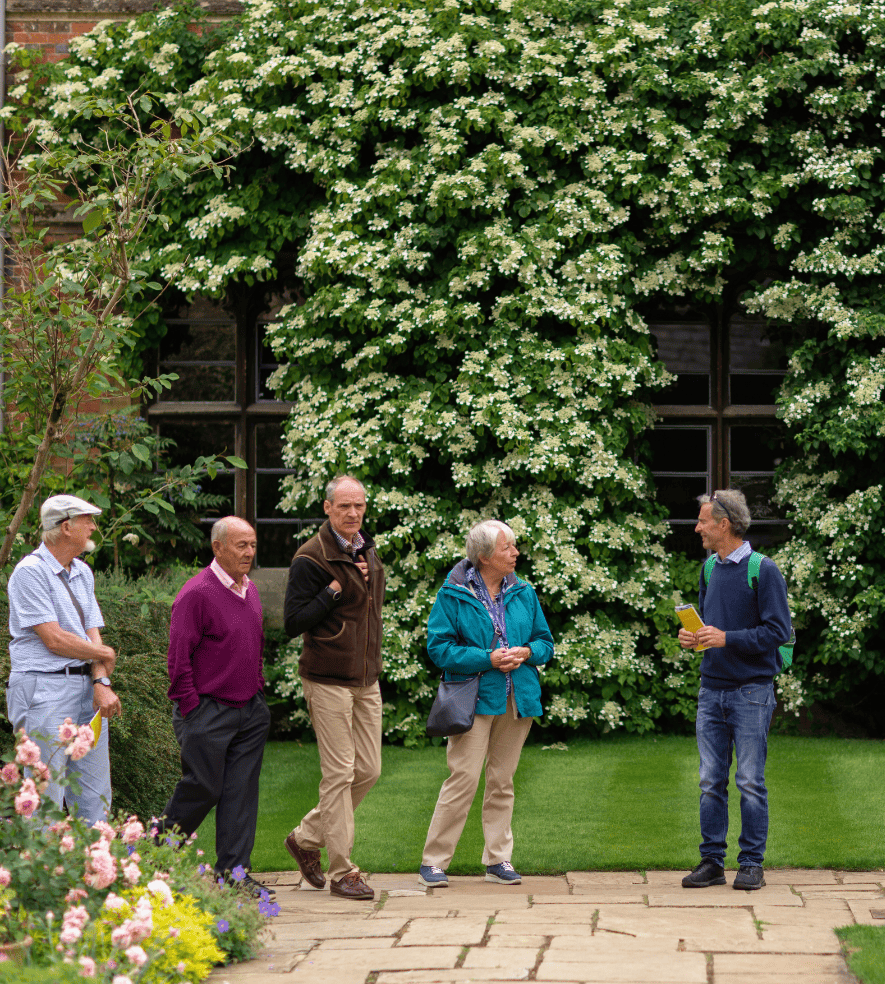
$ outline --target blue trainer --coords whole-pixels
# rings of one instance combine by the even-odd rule
[[[444,870],[436,866],[428,865],[422,865],[419,869],[419,882],[424,886],[433,888],[440,887],[448,887],[448,880]]]
[[[487,866],[485,880],[488,882],[492,882],[504,884],[521,884],[521,877],[508,860],[494,865]]]

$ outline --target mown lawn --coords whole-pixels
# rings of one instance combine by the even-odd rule
[[[514,864],[523,873],[560,873],[568,870],[689,869],[698,861],[698,766],[695,740],[687,737],[574,741],[567,751],[545,750],[539,744],[525,747],[516,779]],[[882,819],[885,814],[885,743],[844,739],[771,737],[767,772],[771,817],[766,866],[865,870],[883,867]],[[441,783],[447,774],[443,747],[417,750],[384,747],[382,777],[358,810],[354,861],[367,871],[417,871],[427,828]],[[258,837],[252,860],[256,872],[294,867],[282,843],[287,834],[316,802],[320,773],[316,746],[274,741],[267,746],[262,774]],[[482,844],[478,795],[449,872],[456,874],[479,874]],[[735,867],[739,826],[738,794],[731,782],[728,866]],[[214,843],[214,816],[210,816],[199,831],[200,845],[210,854]]]

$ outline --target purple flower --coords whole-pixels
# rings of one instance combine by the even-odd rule
[[[280,914],[280,907],[279,903],[269,901],[262,899],[258,904],[259,913],[267,917],[274,917]]]
[[[216,922],[216,926],[220,933],[226,933],[229,929],[229,925],[228,921],[221,919]]]
[[[246,871],[242,865],[239,865],[231,870],[231,876],[235,882],[239,882],[243,881],[246,877]]]

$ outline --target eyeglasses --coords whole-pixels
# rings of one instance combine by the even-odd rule
[[[731,523],[733,522],[733,518],[725,502],[716,496],[715,491],[709,498],[710,503],[717,502],[722,508],[726,513],[727,517]]]

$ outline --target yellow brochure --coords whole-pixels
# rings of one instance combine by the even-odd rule
[[[686,605],[676,606],[675,611],[683,627],[688,631],[693,633],[704,627],[704,623],[693,605]],[[699,652],[705,651],[707,647],[699,646],[693,650]]]
[[[94,739],[93,747],[97,746],[101,734],[102,722],[101,710],[99,709],[90,721],[90,727],[92,728]]]

